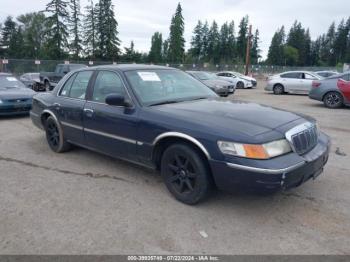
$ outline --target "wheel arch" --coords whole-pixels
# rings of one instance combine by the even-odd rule
[[[344,103],[344,98],[345,100],[344,96],[341,91],[340,91],[336,89],[331,89],[333,90],[327,90],[322,96],[322,101],[324,101],[324,99],[327,94],[335,92],[336,93],[340,94],[343,100]]]
[[[184,143],[190,145],[195,148],[197,152],[202,155],[204,159],[208,161],[212,158],[211,157],[209,153],[202,143],[193,137],[183,133],[177,132],[166,132],[156,137],[153,143],[152,160],[155,164],[157,168],[159,168],[161,157],[166,148],[167,148],[171,145],[177,143]]]

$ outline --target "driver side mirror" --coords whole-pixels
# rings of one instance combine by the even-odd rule
[[[116,94],[109,94],[105,99],[106,104],[113,106],[119,106],[128,107],[132,107],[132,104],[126,99],[124,95]]]

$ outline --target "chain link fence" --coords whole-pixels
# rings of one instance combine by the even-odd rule
[[[0,59],[0,72],[8,72],[19,76],[25,73],[45,72],[53,72],[57,64],[84,64],[88,66],[108,65],[115,64],[124,64],[123,61],[114,62],[110,61],[97,61],[81,60],[77,61],[53,60],[42,60],[20,59]],[[321,71],[325,70],[338,71],[342,71],[334,67],[296,67],[282,66],[260,65],[252,65],[249,69],[249,73],[257,77],[265,77],[268,75],[275,74],[287,71],[299,70],[312,71]],[[164,63],[162,64],[156,64],[177,68],[183,70],[193,70],[216,71],[234,71],[244,73],[245,71],[245,65],[239,64],[211,64],[207,63],[197,64],[180,64]],[[130,63],[129,61],[124,63]]]

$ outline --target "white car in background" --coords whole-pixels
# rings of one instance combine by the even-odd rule
[[[256,86],[257,84],[257,80],[254,78],[240,74],[240,73],[232,71],[224,71],[222,72],[218,72],[217,75],[218,76],[222,77],[228,80],[234,81],[236,85],[236,88],[252,88]]]
[[[280,95],[285,93],[304,94],[308,94],[312,87],[312,81],[324,79],[315,73],[307,71],[290,71],[267,77],[267,85],[265,88],[266,91],[272,91],[276,95]]]

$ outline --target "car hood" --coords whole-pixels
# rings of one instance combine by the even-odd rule
[[[206,85],[210,87],[221,86],[227,86],[231,84],[229,82],[224,80],[219,80],[219,79],[217,80],[203,80],[202,82],[206,84]]]
[[[290,112],[258,104],[239,101],[225,101],[216,99],[210,99],[193,101],[180,103],[163,105],[154,107],[155,110],[165,115],[169,120],[169,117],[177,119],[179,121],[186,122],[188,127],[196,126],[196,129],[203,130],[219,135],[231,134],[237,136],[238,134],[242,137],[248,137],[257,136],[275,130],[280,135],[287,130],[278,129],[283,126],[287,126],[290,130],[290,123],[300,119],[304,121],[303,116]]]
[[[0,99],[8,100],[8,99],[27,98],[31,98],[36,94],[33,90],[26,88],[13,88],[9,89],[0,89]]]

